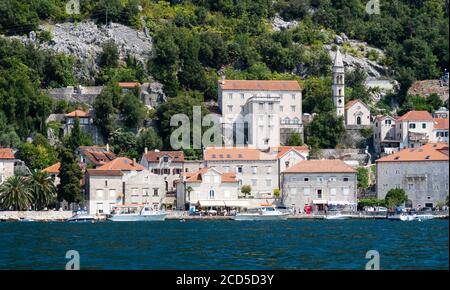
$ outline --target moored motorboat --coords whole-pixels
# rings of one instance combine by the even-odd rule
[[[74,216],[71,217],[66,220],[68,222],[93,222],[95,221],[95,217],[93,215],[89,215],[86,211],[77,211]]]
[[[324,216],[324,219],[331,220],[341,220],[348,219],[352,218],[352,215],[348,214],[336,213],[338,214],[328,215]]]
[[[434,219],[435,216],[431,214],[415,214],[399,213],[401,214],[396,214],[388,216],[388,219],[394,221],[418,221],[429,220]]]
[[[167,215],[166,211],[155,210],[145,205],[122,205],[113,207],[113,212],[108,218],[108,220],[117,222],[124,222],[129,221],[127,222],[138,221],[164,221]]]
[[[232,216],[232,220],[242,221],[246,221],[269,220],[286,220],[290,214],[276,209],[275,206],[269,205],[261,205],[261,206],[247,209],[247,212],[242,213],[238,213],[234,216]]]

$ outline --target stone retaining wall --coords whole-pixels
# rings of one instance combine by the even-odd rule
[[[38,221],[61,221],[73,216],[72,211],[0,211],[0,221],[27,219]]]

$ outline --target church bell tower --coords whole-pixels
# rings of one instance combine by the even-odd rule
[[[345,75],[344,66],[341,53],[338,48],[337,50],[332,70],[333,78],[332,93],[333,99],[336,109],[337,116],[344,116],[345,96]]]

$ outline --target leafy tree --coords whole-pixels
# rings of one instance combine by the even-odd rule
[[[20,176],[13,176],[9,178],[4,182],[0,186],[0,204],[1,208],[8,210],[8,209],[19,210],[27,210],[31,206],[32,200],[32,194],[30,190],[27,186],[27,182],[26,177]]]
[[[358,208],[369,207],[382,206],[386,206],[386,201],[383,199],[369,198],[365,198],[367,199],[362,199],[358,200]]]
[[[120,106],[120,113],[123,119],[124,125],[130,129],[135,129],[141,126],[145,116],[146,111],[144,106],[142,102],[135,95],[130,93],[130,94],[125,95],[122,99]]]
[[[390,207],[398,206],[404,204],[408,199],[408,198],[404,190],[400,188],[395,188],[397,189],[390,189],[387,194],[386,193],[385,200],[386,204]]]
[[[54,184],[53,180],[49,174],[38,170],[34,170],[28,180],[27,185],[29,188],[32,195],[33,203],[35,210],[41,210],[48,206],[56,201],[56,188]]]
[[[250,185],[243,185],[241,188],[241,194],[242,192],[245,196],[246,197],[251,194],[252,189]]]
[[[113,152],[121,156],[126,156],[132,158],[139,158],[138,154],[136,150],[136,135],[131,132],[125,131],[121,128],[119,128],[111,133],[109,138],[109,142],[113,149]]]
[[[287,143],[288,146],[301,146],[303,145],[303,141],[299,133],[298,132],[294,132],[290,137]]]
[[[58,158],[56,150],[48,144],[44,136],[46,142],[42,142],[41,138],[36,139],[39,141],[33,141],[33,143],[23,143],[16,154],[18,159],[23,160],[30,170],[35,170],[33,169],[41,170],[57,162]]]
[[[118,66],[119,56],[119,51],[117,46],[113,40],[109,40],[102,44],[102,51],[99,56],[99,64],[101,67],[110,68],[114,68]]]
[[[279,198],[281,194],[281,190],[279,188],[275,188],[274,190],[273,188],[273,194],[275,198]]]
[[[308,136],[308,144],[312,145],[315,144],[320,148],[335,148],[341,139],[345,131],[343,117],[337,117],[335,113],[328,112],[317,115],[308,125],[307,131],[309,135]]]
[[[358,189],[363,190],[368,188],[369,186],[369,171],[367,168],[363,167],[359,167],[358,166],[357,171]]]
[[[95,113],[94,120],[94,124],[98,126],[102,135],[104,140],[107,140],[110,134],[114,128],[113,114],[115,113],[115,109],[113,105],[116,98],[119,98],[120,94],[117,93],[114,85],[107,85],[102,91],[95,99],[93,106]]]
[[[59,176],[60,182],[57,187],[57,198],[60,202],[64,200],[70,203],[79,203],[84,200],[82,193],[82,189],[79,181],[83,178],[83,174],[78,163],[76,158],[70,149],[64,149],[61,154],[61,164]]]
[[[142,154],[146,147],[148,150],[152,150],[156,149],[161,150],[163,146],[162,141],[158,134],[152,128],[141,130],[137,136],[136,145],[136,149],[138,153],[138,154]]]

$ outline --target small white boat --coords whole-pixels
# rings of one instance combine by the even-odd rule
[[[142,205],[122,205],[113,207],[113,211],[108,220],[118,222],[149,221],[164,221],[167,215],[166,211],[154,210],[150,206]]]
[[[66,220],[68,222],[93,222],[95,221],[95,217],[93,215],[89,215],[86,211],[77,211],[74,216],[71,217]]]
[[[249,208],[246,212],[242,213],[238,213],[234,216],[232,216],[232,220],[242,221],[246,221],[269,220],[285,220],[289,217],[289,213],[282,212],[276,209],[275,206],[269,205],[263,205],[253,208]]]
[[[324,216],[324,219],[329,220],[341,220],[348,219],[352,218],[352,215],[348,214],[336,213],[338,214],[328,215]]]

